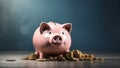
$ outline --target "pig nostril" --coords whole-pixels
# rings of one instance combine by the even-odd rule
[[[62,39],[60,36],[59,38],[60,42]]]
[[[58,40],[59,42],[63,40],[62,39],[60,36],[55,36],[53,39],[53,41],[57,42]]]
[[[55,40],[58,38],[54,37],[54,41]]]

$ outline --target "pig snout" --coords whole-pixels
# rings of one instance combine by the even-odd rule
[[[57,35],[53,37],[52,42],[54,44],[61,44],[62,42],[62,37],[58,35]]]

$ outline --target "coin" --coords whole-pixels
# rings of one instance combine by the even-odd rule
[[[6,61],[17,61],[14,59],[6,59]]]

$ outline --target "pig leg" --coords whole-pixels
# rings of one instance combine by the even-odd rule
[[[71,50],[66,50],[66,52],[69,52]]]
[[[44,56],[42,52],[40,51],[35,51],[35,54],[39,55],[40,60],[42,58],[44,58]]]
[[[67,53],[71,50],[67,50],[62,54],[65,58],[66,57],[66,53]]]
[[[44,58],[44,54],[43,53],[39,51],[39,57],[40,59]]]
[[[39,52],[37,51],[35,51],[35,54],[39,55]]]

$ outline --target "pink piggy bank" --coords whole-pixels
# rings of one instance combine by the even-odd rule
[[[70,33],[72,29],[72,24],[70,23],[61,24],[52,22],[47,22],[49,23],[42,22],[39,27],[38,27],[34,33],[33,38],[33,43],[35,50],[35,54],[38,54],[39,56],[39,58],[43,58],[47,55],[51,54],[54,55],[65,54],[67,51],[68,53],[71,45],[71,38]]]

